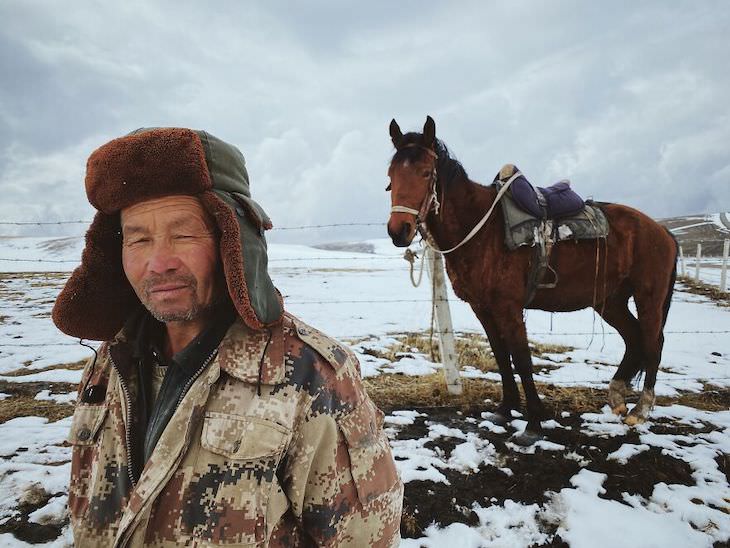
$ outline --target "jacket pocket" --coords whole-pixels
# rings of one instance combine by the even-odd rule
[[[351,472],[361,504],[366,505],[381,495],[390,491],[399,481],[397,472],[387,439],[382,429],[384,415],[373,403],[371,399],[367,398],[351,412],[339,420],[338,424],[346,440],[350,462]]]
[[[276,423],[260,418],[213,412],[207,412],[204,417],[200,441],[200,448],[195,462],[194,479],[191,483],[183,505],[187,507],[182,510],[183,527],[201,546],[234,545],[245,545],[265,542],[271,532],[267,519],[267,509],[272,497],[281,491],[275,474],[290,436],[290,430]],[[201,508],[201,499],[206,502]]]
[[[212,412],[207,412],[205,417],[201,439],[202,448],[234,460],[245,460],[276,456],[284,449],[289,433],[288,429],[276,423],[258,418],[238,416]]]
[[[96,405],[77,404],[73,415],[71,428],[67,438],[68,442],[73,445],[82,446],[94,445],[96,441],[97,436],[106,416],[107,408],[106,404]]]

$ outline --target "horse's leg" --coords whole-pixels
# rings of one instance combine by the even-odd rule
[[[521,379],[524,394],[526,400],[527,426],[523,435],[515,439],[516,443],[528,445],[540,438],[542,430],[541,421],[548,418],[544,407],[539,397],[533,380],[532,371],[533,366],[521,307],[503,307],[494,312],[494,317],[499,319],[499,330],[502,334],[512,358],[515,368]]]
[[[511,419],[511,410],[520,410],[520,401],[518,388],[514,378],[509,353],[505,344],[490,313],[486,310],[473,307],[474,312],[484,328],[486,333],[493,353],[498,366],[502,382],[502,399],[495,412],[502,420],[497,419],[501,424]]]
[[[664,295],[648,292],[637,292],[634,298],[636,303],[641,331],[641,340],[644,358],[645,378],[639,401],[624,419],[625,423],[631,426],[645,422],[655,402],[655,394],[654,390],[664,342],[663,331],[663,308]]]
[[[641,336],[639,321],[629,310],[628,306],[629,290],[623,290],[607,299],[601,306],[596,308],[606,322],[618,331],[625,343],[625,353],[612,380],[609,385],[608,394],[608,403],[614,413],[618,415],[626,415],[627,411],[625,400],[626,395],[629,389],[629,383],[642,367]]]

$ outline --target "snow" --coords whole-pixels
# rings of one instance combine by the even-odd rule
[[[616,531],[620,526],[621,535],[620,546],[627,548],[664,548],[668,546],[696,547],[703,546],[711,546],[711,542],[706,535],[693,529],[689,523],[678,518],[673,512],[663,513],[656,513],[640,506],[634,507],[616,501],[603,499],[597,496],[605,491],[602,486],[607,475],[583,469],[570,480],[575,489],[564,488],[554,498],[552,508],[555,517],[564,511],[558,533],[571,547],[614,548],[617,542]]]
[[[54,422],[38,417],[20,417],[0,424],[0,486],[0,524],[17,513],[17,507],[20,502],[44,495],[62,495],[66,493],[70,471],[71,447],[63,447],[71,422],[70,417]],[[50,512],[56,511],[55,505],[46,512],[37,515],[49,520]]]
[[[76,399],[77,392],[73,392],[60,394],[51,394],[50,390],[43,390],[36,394],[35,399],[41,401],[53,401],[57,403],[74,403]]]
[[[625,443],[617,450],[611,453],[607,457],[608,460],[614,460],[622,464],[627,464],[630,459],[636,455],[650,449],[649,444],[627,444]]]
[[[590,469],[591,462],[571,448],[544,439],[528,449],[506,442],[507,456],[543,450],[578,462],[581,468],[568,487],[551,494],[547,503],[526,505],[508,500],[471,508],[480,522],[472,528],[460,523],[426,528],[421,539],[405,539],[401,546],[523,546],[550,541],[541,524],[552,523],[570,547],[600,547],[616,543],[616,524],[620,522],[622,546],[706,546],[730,538],[730,517],[721,509],[728,509],[730,488],[715,458],[730,453],[730,411],[710,412],[679,405],[656,406],[648,422],[631,430],[606,408],[579,415],[586,447],[594,436],[610,438],[634,432],[638,440],[618,446],[607,458],[629,466],[632,458],[655,449],[689,464],[695,486],[659,482],[649,497],[624,494],[622,502],[600,498],[606,476]],[[271,274],[290,311],[326,333],[348,341],[359,359],[364,378],[393,373],[409,376],[440,373],[442,366],[414,349],[398,354],[393,361],[386,359],[402,333],[429,332],[431,324],[430,286],[427,275],[419,288],[413,288],[408,278],[408,265],[388,240],[370,240],[374,253],[326,251],[298,245],[270,245]],[[57,331],[49,317],[53,301],[80,256],[82,238],[0,238],[1,256],[25,262],[0,262],[0,271],[35,273],[0,277],[0,380],[12,383],[43,382],[79,383],[82,371],[62,368],[44,369],[88,359],[93,352]],[[22,417],[0,424],[0,524],[12,516],[21,500],[41,491],[50,501],[30,516],[36,523],[63,521],[70,464],[70,448],[63,446],[71,419],[52,422],[36,417]],[[510,476],[505,456],[479,434],[507,436],[507,428],[492,423],[486,414],[463,430],[431,421],[423,411],[397,410],[384,418],[400,477],[406,483],[419,480],[449,484],[445,472],[469,475],[489,465]],[[677,286],[666,326],[666,340],[656,388],[657,395],[675,396],[680,391],[702,391],[708,385],[730,388],[730,309],[719,307],[706,297],[689,293]],[[562,386],[581,386],[606,389],[625,350],[618,334],[590,310],[562,314],[526,311],[526,323],[532,343],[555,344],[572,348],[564,353],[551,353],[535,359],[535,380]],[[451,314],[456,334],[484,334],[469,305],[457,300],[449,287]],[[72,403],[76,394],[52,389],[40,390],[35,399]],[[421,439],[396,440],[398,430],[417,423],[428,429]],[[665,420],[697,431],[664,435],[651,429]],[[464,377],[499,380],[499,375],[468,364],[463,370]],[[0,546],[26,546],[9,534],[2,534]],[[70,546],[69,529],[47,546]],[[517,413],[509,426],[522,431],[527,422]],[[544,423],[548,433],[563,427],[554,420]],[[433,442],[449,440],[450,453],[441,449]],[[709,261],[703,271],[720,273]],[[69,262],[42,263],[46,259]]]
[[[538,520],[539,506],[535,504],[529,505],[523,505],[506,499],[503,506],[492,506],[485,508],[475,504],[472,510],[479,518],[479,525],[474,528],[470,528],[463,524],[457,523],[442,528],[432,525],[425,530],[425,536],[418,539],[406,539],[401,542],[401,548],[407,548],[424,546],[431,547],[439,547],[449,546],[461,548],[467,546],[492,548],[513,547],[524,547],[547,541],[549,537],[540,531]]]

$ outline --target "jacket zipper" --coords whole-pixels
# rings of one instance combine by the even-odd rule
[[[125,396],[127,407],[127,423],[125,430],[125,446],[128,465],[127,467],[127,471],[132,487],[136,486],[136,481],[133,474],[133,465],[131,447],[132,406],[131,405],[131,399],[128,388],[110,352],[109,353],[109,358],[111,363],[117,374]]]
[[[188,391],[191,386],[197,379],[201,375],[203,371],[214,358],[217,354],[219,350],[215,349],[203,362],[199,368],[188,381],[185,385],[176,403],[174,413],[177,409],[181,403]]]
[[[183,390],[175,406],[175,410],[178,408],[189,388],[202,373],[207,366],[214,358],[218,354],[218,349],[215,349],[204,361],[200,367],[189,380],[185,385]],[[136,525],[134,520],[129,525],[125,535],[117,546],[121,547],[125,546],[131,537],[131,533]],[[130,454],[129,433],[129,429],[127,429],[127,445],[128,459]],[[127,397],[128,407],[130,402],[124,383],[122,382],[122,386],[125,390],[125,394]],[[116,370],[116,365],[110,355],[110,357],[112,364]],[[132,479],[131,471],[130,473],[130,479]],[[119,376],[121,381],[122,381],[121,376]],[[179,458],[177,462],[179,463]]]

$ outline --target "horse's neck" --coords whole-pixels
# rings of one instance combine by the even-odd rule
[[[496,189],[492,186],[486,187],[470,180],[465,180],[447,186],[445,192],[439,192],[440,210],[438,216],[433,210],[428,216],[426,225],[433,238],[440,249],[449,249],[459,244],[471,231],[483,217],[492,205],[496,197]]]

